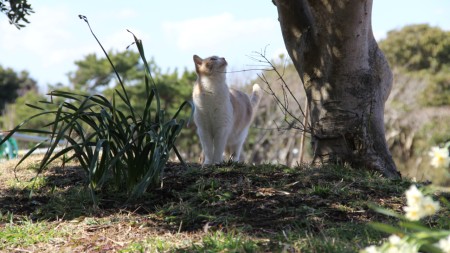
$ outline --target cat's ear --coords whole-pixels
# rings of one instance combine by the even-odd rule
[[[201,65],[203,61],[204,60],[197,55],[194,55],[193,58],[195,64],[197,65]]]

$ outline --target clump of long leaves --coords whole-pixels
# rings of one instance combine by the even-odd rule
[[[172,150],[182,160],[175,146],[175,141],[187,121],[179,118],[179,114],[186,105],[193,106],[188,102],[184,102],[174,116],[169,118],[165,115],[165,111],[160,107],[160,98],[145,57],[142,42],[133,35],[135,44],[144,63],[145,69],[145,81],[147,96],[143,113],[139,115],[131,104],[125,87],[112,62],[93,32],[85,16],[79,16],[88,24],[89,28],[113,67],[119,81],[121,90],[116,89],[111,101],[101,95],[88,95],[62,91],[53,91],[49,94],[53,101],[62,100],[62,103],[50,102],[43,102],[51,105],[54,109],[46,110],[36,105],[27,105],[40,111],[17,126],[6,136],[5,141],[16,132],[39,134],[49,136],[48,140],[39,143],[33,148],[19,161],[18,165],[29,156],[38,148],[50,143],[47,151],[39,166],[39,173],[45,169],[51,162],[60,157],[76,158],[89,177],[89,184],[94,203],[96,203],[94,191],[108,181],[113,182],[117,190],[126,190],[130,199],[141,196],[148,188],[157,186],[161,181],[163,171]],[[28,129],[24,127],[28,121],[47,114],[54,115],[54,121],[43,127],[51,130]],[[118,98],[126,105],[119,110],[115,103]],[[66,142],[64,148],[58,148],[58,143]]]

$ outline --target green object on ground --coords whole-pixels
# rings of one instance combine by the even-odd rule
[[[17,157],[18,155],[18,148],[17,141],[13,138],[9,138],[8,140],[1,145],[0,146],[0,159],[12,159]],[[1,141],[2,137],[0,134],[0,139]]]

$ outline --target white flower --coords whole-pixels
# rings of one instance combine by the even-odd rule
[[[425,215],[428,216],[433,215],[440,209],[440,205],[439,202],[434,201],[431,197],[427,196],[425,197],[424,197],[422,201],[421,206]]]
[[[392,235],[389,237],[389,241],[388,246],[384,252],[393,253],[417,253],[419,248],[415,245],[409,243],[405,240],[401,239],[398,235]]]
[[[395,245],[399,245],[402,243],[402,239],[399,236],[395,235],[391,235],[388,239],[390,244]]]
[[[417,221],[426,216],[434,215],[440,208],[439,202],[434,201],[431,197],[425,196],[419,191],[415,185],[413,185],[406,191],[407,205],[402,209],[406,212],[405,217],[409,220],[413,221]]]
[[[439,247],[443,252],[444,253],[450,253],[450,235],[446,238],[444,238],[439,241]]]
[[[419,191],[415,185],[411,185],[409,189],[405,192],[407,200],[407,205],[410,206],[416,206],[420,204],[423,198],[423,196],[422,192]]]
[[[360,252],[363,253],[381,253],[381,251],[379,251],[377,247],[373,245],[372,245],[368,247],[367,247],[362,251]]]
[[[431,150],[428,155],[432,157],[431,164],[432,166],[436,168],[443,167],[448,167],[450,163],[449,151],[448,148],[431,147],[433,148]]]
[[[369,246],[359,252],[362,253],[417,253],[418,251],[418,246],[414,244],[408,243],[407,238],[403,238],[403,239],[396,235],[392,235],[387,239],[389,240],[379,247],[373,246]]]
[[[413,221],[417,221],[421,219],[422,217],[426,216],[424,212],[420,209],[420,206],[406,206],[402,209],[406,212],[405,217],[409,220]]]

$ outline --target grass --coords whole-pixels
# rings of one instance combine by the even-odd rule
[[[42,172],[40,182],[32,190],[27,182],[34,176],[33,163],[21,165],[16,171],[19,182],[11,184],[14,178],[13,165],[9,164],[0,174],[0,251],[7,252],[17,250],[36,252],[188,252],[356,252],[368,245],[381,243],[388,235],[368,227],[369,222],[397,223],[395,218],[384,216],[371,210],[368,206],[374,204],[400,212],[405,200],[403,194],[411,183],[407,180],[388,180],[376,173],[339,166],[318,168],[301,167],[296,168],[268,165],[254,166],[230,163],[212,168],[202,168],[195,164],[189,164],[188,168],[173,162],[167,165],[162,187],[145,194],[135,201],[128,201],[126,193],[118,193],[106,187],[96,192],[98,206],[93,205],[84,171],[74,162],[62,166],[62,162],[54,162],[49,170]],[[449,226],[442,223],[439,216],[428,218],[427,223],[432,227]],[[442,210],[445,216],[450,210]]]
[[[25,219],[20,221],[11,222],[5,225],[0,232],[0,244],[4,245],[8,245],[8,248],[32,248],[38,244],[51,244],[57,242],[59,238],[65,237],[69,235],[69,231],[64,231],[60,229],[55,228],[54,224],[45,222],[34,222],[31,220]]]

